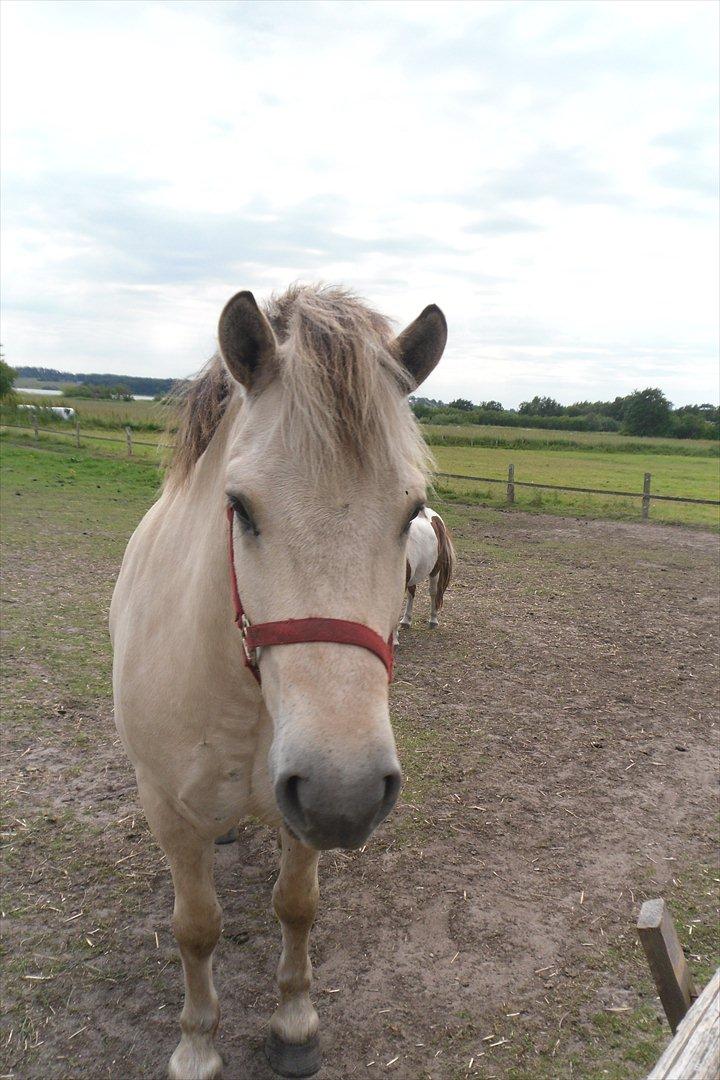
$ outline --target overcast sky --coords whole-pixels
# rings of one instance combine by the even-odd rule
[[[718,5],[713,1],[414,2],[212,2],[82,2],[7,0],[2,4],[4,169],[3,348],[10,364],[163,376],[187,376],[213,351],[217,315],[229,294],[250,287],[259,299],[297,279],[347,284],[401,324],[435,301],[445,310],[451,331],[447,353],[422,392],[437,398],[498,399],[510,407],[539,392],[566,401],[607,398],[649,385],[661,386],[676,404],[718,400]]]

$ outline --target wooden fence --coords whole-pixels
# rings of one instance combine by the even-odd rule
[[[118,434],[114,436],[109,435],[105,436],[85,434],[81,433],[80,421],[76,421],[73,430],[62,430],[55,428],[44,427],[38,424],[37,417],[34,417],[30,425],[17,425],[0,422],[0,427],[9,429],[25,431],[33,430],[35,443],[39,442],[39,436],[41,432],[49,435],[70,438],[74,440],[79,449],[81,445],[81,440],[103,441],[115,443],[122,442],[124,437],[126,445],[126,456],[133,457],[133,446],[146,446],[158,449],[172,449],[171,445],[158,442],[144,441],[135,437],[131,427],[125,427],[122,433],[118,428]]]
[[[511,506],[515,501],[515,488],[518,487],[641,499],[641,515],[643,520],[649,520],[651,500],[720,507],[720,500],[715,500],[653,494],[651,490],[651,474],[645,472],[642,491],[631,492],[611,489],[589,488],[516,480],[514,464],[509,464],[507,478],[485,477],[464,474],[436,473],[437,478],[444,479],[506,485],[506,503]],[[5,428],[27,431],[32,429],[35,442],[39,442],[40,430],[55,436],[74,438],[77,447],[81,447],[81,439],[112,442],[122,442],[122,434],[108,436],[81,434],[80,422],[76,421],[73,431],[64,431],[53,428],[41,428],[36,415],[28,425],[1,424]],[[146,446],[158,449],[171,449],[171,445],[136,439],[131,428],[125,427],[126,457],[133,457],[133,446]]]
[[[720,967],[703,992],[698,994],[669,910],[662,897],[645,901],[642,906],[637,924],[637,931],[664,1010],[674,1037],[646,1080],[716,1080],[720,1074]]]
[[[506,486],[506,503],[511,506],[515,500],[515,488],[519,487],[635,498],[642,499],[642,519],[648,520],[651,500],[707,505],[720,507],[720,501],[687,497],[660,495],[651,492],[651,474],[645,472],[642,491],[633,492],[608,489],[590,488],[516,480],[514,465],[509,464],[507,478],[496,478],[474,476],[462,474],[438,473],[434,474],[439,478],[487,483],[501,484]]]

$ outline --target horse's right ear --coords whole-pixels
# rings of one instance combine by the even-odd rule
[[[251,291],[241,291],[230,299],[221,313],[218,329],[218,337],[220,352],[230,374],[248,390],[256,390],[267,384],[277,372],[277,343],[269,322],[258,306]]]

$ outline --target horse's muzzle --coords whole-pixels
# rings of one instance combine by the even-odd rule
[[[351,783],[344,783],[340,777],[319,775],[302,776],[295,773],[286,773],[280,776],[275,785],[275,794],[278,805],[291,831],[306,845],[322,850],[336,848],[352,849],[361,847],[377,826],[391,811],[397,800],[401,785],[401,774],[396,759],[384,763],[384,767],[368,770],[361,776],[354,776]]]

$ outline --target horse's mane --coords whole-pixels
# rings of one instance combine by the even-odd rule
[[[431,459],[403,394],[398,395],[398,387],[410,390],[407,373],[392,352],[393,332],[389,321],[345,290],[321,286],[294,286],[282,295],[274,297],[263,307],[279,342],[280,376],[285,387],[284,409],[277,422],[283,441],[316,470],[349,455],[366,470],[400,459],[427,473]],[[220,356],[215,354],[195,378],[180,387],[174,398],[177,425],[173,455],[166,472],[169,480],[182,483],[210,443],[233,396],[243,392],[228,373]]]

